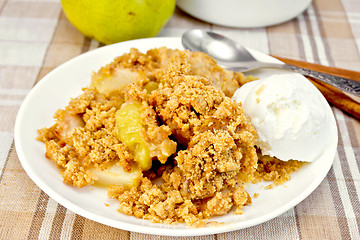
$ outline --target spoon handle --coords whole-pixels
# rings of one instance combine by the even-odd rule
[[[348,70],[346,69],[329,66],[327,66],[319,64],[307,62],[295,59],[291,59],[272,55],[271,56],[281,61],[286,64],[292,65],[309,69],[326,73],[342,77],[351,79],[360,82],[360,72],[356,71]]]
[[[305,68],[287,64],[285,64],[281,66],[284,67],[282,68],[289,70],[314,78],[331,85],[336,87],[344,91],[354,95],[358,97],[360,97],[360,82],[350,79],[337,76],[317,71]]]

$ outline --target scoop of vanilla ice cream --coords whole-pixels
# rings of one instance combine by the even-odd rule
[[[280,74],[247,83],[236,91],[233,98],[236,102],[241,102],[244,108],[245,113],[250,117],[253,125],[257,129],[258,138],[256,144],[261,150],[263,155],[269,155],[284,161],[295,160],[310,162],[314,161],[323,151],[327,144],[327,139],[329,131],[331,118],[329,114],[327,103],[321,94],[306,78],[299,74]]]

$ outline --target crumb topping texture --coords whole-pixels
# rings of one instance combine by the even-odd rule
[[[108,185],[108,196],[119,201],[119,212],[160,223],[184,223],[195,226],[202,226],[210,217],[227,214],[233,209],[235,214],[242,214],[244,206],[251,204],[251,198],[244,187],[244,183],[255,183],[263,179],[273,181],[276,186],[290,179],[290,174],[302,165],[298,162],[285,163],[273,158],[265,159],[257,154],[255,145],[256,131],[244,113],[242,106],[230,99],[235,90],[245,83],[252,80],[241,73],[235,73],[219,67],[214,60],[204,53],[159,48],[150,50],[144,54],[135,49],[119,57],[93,74],[91,84],[83,89],[83,93],[70,101],[66,107],[57,111],[54,116],[55,124],[51,127],[38,130],[38,139],[46,144],[46,157],[55,162],[65,183],[80,187],[101,182],[113,182]],[[121,176],[130,176],[119,181],[118,166],[122,169]],[[112,174],[98,174],[102,171],[110,171]],[[131,174],[138,170],[140,174]]]

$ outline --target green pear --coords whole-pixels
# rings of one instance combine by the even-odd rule
[[[110,44],[123,41],[141,38],[153,37],[157,35],[172,15],[175,8],[176,0],[60,0],[65,14],[71,23],[82,33],[87,36],[105,44]]]

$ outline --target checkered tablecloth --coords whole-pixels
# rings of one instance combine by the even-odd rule
[[[165,237],[136,233],[113,228],[82,217],[68,210],[53,200],[37,187],[24,171],[19,161],[14,144],[14,125],[17,113],[23,100],[32,87],[54,68],[80,54],[102,46],[97,42],[85,37],[74,28],[65,17],[58,0],[0,0],[0,239],[177,239],[177,237]],[[233,38],[247,47],[269,54],[353,70],[360,71],[360,0],[314,0],[311,6],[301,15],[291,21],[267,28],[243,29],[222,27],[196,20],[178,9],[162,31],[158,36],[179,36],[188,29],[197,28],[213,30]],[[360,121],[332,106],[338,127],[339,139],[335,161],[328,174],[319,187],[308,197],[298,205],[277,218],[253,227],[227,233],[197,237],[203,239],[360,239]],[[190,237],[180,239],[196,239]]]

